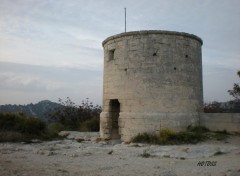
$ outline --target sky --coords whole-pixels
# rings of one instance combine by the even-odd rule
[[[103,67],[103,54],[102,41],[112,35],[124,32],[124,8],[127,8],[127,31],[152,30],[164,30],[190,33],[199,36],[203,41],[202,51],[203,75],[204,101],[227,101],[233,98],[226,91],[232,88],[234,83],[240,83],[236,73],[240,68],[240,0],[130,0],[123,0],[119,1],[107,0],[0,0],[0,104],[24,104],[35,103],[46,99],[57,102],[59,97],[65,100],[67,96],[78,105],[86,98],[96,104],[102,105]]]

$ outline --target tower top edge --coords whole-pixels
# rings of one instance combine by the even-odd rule
[[[169,35],[173,35],[182,36],[195,39],[196,40],[200,42],[202,46],[203,42],[202,39],[199,37],[193,34],[191,34],[183,32],[170,31],[158,30],[142,30],[140,31],[135,31],[125,32],[114,35],[107,38],[102,42],[102,46],[104,46],[108,41],[117,39],[118,38],[129,36],[140,35],[158,34]]]

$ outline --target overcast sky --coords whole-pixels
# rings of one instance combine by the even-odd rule
[[[164,30],[185,32],[197,35],[203,40],[202,54],[203,64],[204,101],[226,101],[231,99],[226,90],[232,88],[234,82],[239,82],[236,72],[240,69],[240,0],[234,0],[123,0],[119,1],[107,0],[0,0],[0,104],[23,104],[34,103],[46,99],[57,102],[59,98],[65,99],[68,95],[78,105],[84,98],[89,97],[92,102],[102,104],[103,51],[101,42],[109,36],[124,32],[124,7],[127,7],[127,31],[144,30]]]

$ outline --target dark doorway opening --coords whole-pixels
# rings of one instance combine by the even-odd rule
[[[120,108],[120,104],[118,100],[119,99],[113,99],[111,100],[110,101],[110,117],[112,120],[112,127],[111,138],[114,139],[120,139],[119,130],[118,122],[119,118]]]

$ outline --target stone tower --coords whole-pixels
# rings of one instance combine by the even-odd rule
[[[103,41],[104,53],[104,73],[103,96],[103,111],[100,116],[100,136],[104,139],[121,139],[123,141],[130,141],[132,137],[140,133],[146,132],[151,133],[159,133],[160,130],[167,128],[177,131],[185,130],[188,125],[198,124],[199,118],[199,113],[202,112],[203,102],[202,69],[202,59],[201,52],[202,40],[198,37],[194,35],[186,33],[154,30],[155,31],[143,31],[127,32],[112,36]]]

